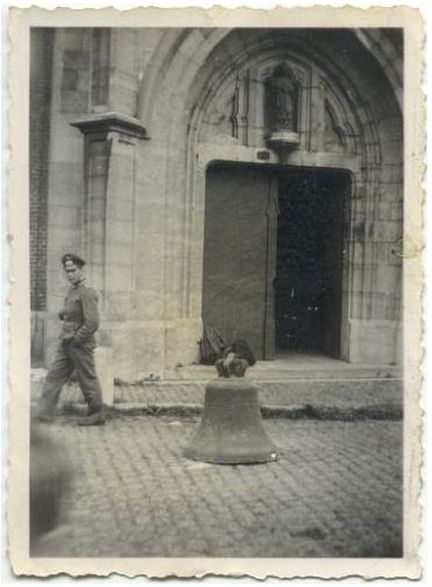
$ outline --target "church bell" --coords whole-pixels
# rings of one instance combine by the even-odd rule
[[[218,464],[243,464],[262,463],[277,460],[277,449],[265,432],[261,417],[258,400],[258,389],[254,384],[243,377],[220,377],[206,385],[204,413],[198,430],[191,442],[184,451],[184,456],[190,459]]]

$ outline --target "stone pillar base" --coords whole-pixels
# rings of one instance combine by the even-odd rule
[[[350,320],[350,348],[349,359],[351,363],[361,363],[379,365],[395,365],[401,354],[399,350],[401,326],[399,322],[387,320]]]
[[[95,354],[96,369],[102,389],[102,400],[104,405],[111,406],[114,404],[114,376],[113,353],[112,348],[106,347],[97,347]]]

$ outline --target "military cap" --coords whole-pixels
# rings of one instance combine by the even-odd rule
[[[63,265],[64,267],[67,261],[71,261],[77,266],[81,268],[82,267],[86,264],[85,260],[74,254],[71,254],[67,253],[69,254],[64,254],[61,259]]]

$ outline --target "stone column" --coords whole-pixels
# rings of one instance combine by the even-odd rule
[[[98,337],[99,346],[98,350],[101,380],[113,382],[114,374],[112,360],[105,360],[109,355],[115,357],[116,365],[121,371],[122,362],[128,361],[128,323],[134,286],[135,210],[136,196],[136,171],[137,149],[139,141],[147,138],[146,131],[139,121],[131,117],[112,112],[90,116],[71,123],[84,134],[84,184],[82,246],[89,269],[89,282],[100,294],[101,326]],[[112,389],[105,392],[112,398]],[[125,364],[123,371],[131,367]],[[108,377],[106,369],[112,370]]]

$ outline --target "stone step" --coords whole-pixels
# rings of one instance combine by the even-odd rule
[[[335,420],[349,421],[370,419],[381,420],[400,420],[403,416],[403,406],[396,402],[388,402],[383,404],[376,403],[363,406],[334,406],[312,405],[308,404],[296,406],[270,405],[261,404],[260,409],[263,419],[282,418],[295,420],[300,419]],[[165,416],[177,418],[195,418],[203,414],[204,408],[202,404],[176,404],[164,403],[152,404],[127,402],[115,404],[110,412],[114,417],[118,414],[133,416],[141,415],[160,416]]]
[[[254,366],[248,369],[247,376],[257,381],[315,380],[356,379],[399,379],[403,376],[399,367],[391,366],[352,365],[342,361],[329,361],[303,362],[291,361],[260,361]],[[163,376],[146,372],[146,376],[141,379],[142,382],[162,381],[201,381],[205,382],[215,378],[215,370],[213,366],[199,365],[193,365],[165,371]]]
[[[376,405],[389,404],[403,406],[403,379],[389,377],[381,378],[350,378],[344,379],[306,379],[260,380],[256,377],[254,380],[260,390],[259,396],[261,404],[268,406],[314,406],[340,408],[358,408]],[[204,405],[205,383],[214,378],[214,374],[205,381],[196,380],[144,381],[134,384],[118,383],[114,388],[114,404],[139,404],[151,406],[166,404],[177,405]],[[62,403],[82,402],[82,396],[77,384],[73,383],[64,387],[61,397]],[[32,372],[32,399],[36,401],[41,392],[45,371]]]
[[[355,406],[393,402],[402,403],[403,387],[401,379],[366,379],[354,380],[314,380],[254,381],[260,390],[260,401],[267,405],[282,405],[286,406],[311,404],[337,406]],[[115,387],[115,403],[140,402],[154,405],[161,402],[189,404],[204,404],[205,382],[190,382],[179,381],[175,382],[161,382]]]

